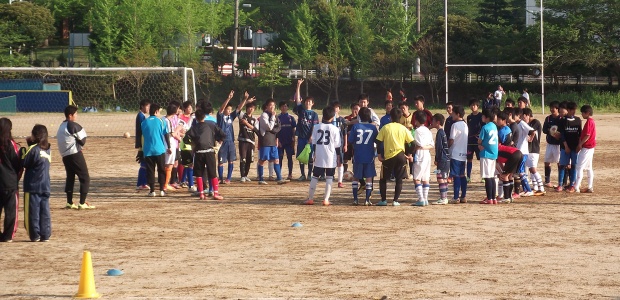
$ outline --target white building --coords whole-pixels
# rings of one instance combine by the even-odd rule
[[[539,2],[538,4],[536,0],[526,0],[526,26],[530,26],[535,25],[538,20],[541,18],[537,15],[540,11],[540,7]]]

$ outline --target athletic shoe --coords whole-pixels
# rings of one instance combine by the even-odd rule
[[[383,200],[379,202],[375,205],[378,206],[387,206],[387,201],[385,200]]]
[[[566,192],[571,193],[575,193],[576,191],[576,189],[572,186],[570,187],[567,189],[566,188]]]
[[[214,194],[213,197],[214,200],[222,200],[225,198],[219,194]]]
[[[2,240],[2,242],[11,243],[13,242],[12,238],[11,240]]]
[[[96,207],[92,205],[91,205],[87,202],[83,203],[85,204],[78,204],[78,209],[82,210],[83,209],[95,209]]]
[[[159,195],[162,197],[165,197],[166,196],[166,192],[164,191],[160,191]]]
[[[323,202],[323,206],[330,206],[331,204],[329,200],[324,200]]]
[[[156,195],[157,194],[153,191],[154,192],[151,192],[147,195],[150,197],[155,197]]]
[[[307,199],[307,200],[303,202],[303,205],[314,205],[314,201],[311,199]]]
[[[224,182],[224,184],[229,185],[227,184],[231,184],[231,181],[228,179],[227,178]]]
[[[534,193],[534,196],[544,196],[546,193],[543,191],[537,190],[539,191],[535,191]]]
[[[365,201],[365,204],[363,205],[368,206],[372,206],[373,204],[369,201]]]
[[[520,198],[520,195],[516,193],[513,193],[511,198],[514,199]]]
[[[210,197],[214,196],[214,192],[213,191],[209,191],[205,193],[206,195],[206,196]]]
[[[464,198],[460,198],[460,203],[467,203],[467,199],[463,197]]]
[[[354,200],[352,204],[354,206],[358,206],[359,205],[358,201]]]
[[[292,181],[293,179],[292,175],[289,175],[287,178],[288,181]]]
[[[41,239],[40,242],[49,242],[49,238],[47,239]]]
[[[524,192],[520,195],[523,197],[529,197],[534,196],[534,193],[530,191],[531,192]]]
[[[268,181],[274,181],[275,179],[275,177],[273,176],[269,176]]]
[[[187,188],[188,186],[189,185],[185,182],[182,182],[181,184],[181,188]]]
[[[395,206],[400,206],[400,203],[397,201],[393,201],[392,205]]]
[[[190,186],[192,187],[188,187],[188,191],[191,192],[196,192],[197,190],[196,186]]]
[[[439,199],[435,202],[431,203],[434,205],[445,205],[449,203],[448,199],[443,198],[442,200],[441,198]]]
[[[407,178],[410,180],[413,180],[414,176],[413,178],[413,174],[409,174]]]
[[[307,177],[306,179],[306,176],[302,175],[296,180],[301,181],[306,181]]]
[[[460,200],[458,199],[451,199],[447,202],[450,204],[459,204],[460,202]]]
[[[257,183],[260,185],[267,185],[268,183],[266,181],[262,180]]]
[[[35,242],[39,242],[40,240],[40,238],[36,238],[36,239],[30,241]]]
[[[591,188],[583,188],[579,190],[581,191],[579,192],[584,193],[593,193],[593,189]]]
[[[426,206],[426,202],[423,200],[420,200],[416,201],[417,202],[411,204],[411,206],[418,206],[423,207],[421,206]]]
[[[74,203],[72,204],[66,203],[65,209],[78,209],[78,206]]]
[[[341,182],[338,183],[338,188],[344,188],[344,184]]]
[[[151,188],[147,185],[140,185],[142,186],[138,186],[137,185],[136,190],[142,190],[149,189]]]
[[[248,177],[246,175],[245,180],[247,182],[251,182],[252,180]]]
[[[512,199],[508,198],[510,199],[502,199],[498,201],[498,203],[503,204],[507,204],[512,203]]]
[[[280,185],[288,183],[288,181],[283,179],[280,180],[276,182],[278,183],[276,184]]]
[[[480,204],[496,204],[494,200],[490,200],[486,198],[482,201],[480,201]]]
[[[471,178],[470,177],[466,177],[467,183],[470,183],[471,182]]]

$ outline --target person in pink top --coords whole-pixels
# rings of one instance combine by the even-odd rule
[[[593,188],[594,174],[592,164],[593,156],[596,143],[596,127],[594,119],[592,118],[593,110],[590,105],[583,105],[581,108],[582,117],[586,121],[582,131],[577,149],[578,153],[577,164],[577,175],[574,187],[576,192],[587,193],[593,193]],[[583,178],[583,173],[586,169],[588,173],[588,188],[580,189],[581,182]]]

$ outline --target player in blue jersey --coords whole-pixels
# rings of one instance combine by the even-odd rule
[[[371,205],[370,198],[373,188],[373,179],[376,175],[374,160],[375,156],[374,142],[378,134],[378,131],[375,125],[371,123],[371,113],[368,108],[364,107],[359,110],[360,122],[354,125],[348,135],[348,139],[351,143],[354,149],[353,162],[353,169],[354,177],[352,183],[352,189],[354,200],[353,204],[358,206],[358,192],[359,186],[358,179],[364,178],[366,181],[365,191],[366,189],[365,206]]]
[[[295,135],[297,123],[294,117],[288,113],[288,105],[286,101],[280,101],[279,106],[281,113],[277,117],[280,123],[281,128],[277,135],[278,143],[278,149],[280,169],[282,170],[282,168],[284,153],[286,153],[288,165],[288,175],[287,180],[292,180],[293,159],[295,139]]]
[[[143,190],[148,188],[147,183],[147,166],[144,157],[142,149],[142,137],[141,124],[147,117],[151,103],[149,100],[145,99],[140,102],[140,110],[136,116],[135,129],[135,148],[139,150],[136,157],[136,161],[140,164],[140,168],[138,174],[137,186],[136,189],[139,190]]]
[[[298,115],[298,121],[296,130],[297,142],[297,146],[296,157],[302,152],[304,148],[310,141],[314,125],[319,124],[319,117],[317,113],[312,110],[314,103],[314,97],[306,97],[302,104],[302,100],[300,92],[300,87],[304,80],[302,79],[298,79],[295,97],[296,106],[293,112]],[[313,152],[311,152],[308,164],[308,178],[306,176],[304,163],[300,163],[300,167],[301,175],[298,180],[302,181],[311,179],[313,164]]]
[[[478,140],[481,159],[480,161],[481,175],[484,180],[485,184],[486,198],[479,203],[483,204],[497,204],[496,196],[495,169],[496,161],[498,157],[498,133],[496,124],[493,122],[495,118],[495,114],[489,107],[482,112],[482,120],[485,124],[481,129]]]
[[[342,142],[340,147],[336,149],[337,153],[337,157],[338,161],[336,170],[338,175],[338,188],[344,188],[343,182],[344,170],[343,162],[344,158],[344,154],[347,150],[347,122],[345,118],[340,116],[339,113],[341,107],[339,101],[331,102],[331,106],[335,108],[335,116],[332,122],[333,125],[337,127],[340,131],[340,137]]]
[[[218,159],[219,163],[218,167],[219,183],[230,184],[232,174],[234,167],[234,162],[237,158],[234,140],[234,134],[233,123],[241,111],[249,97],[249,93],[245,91],[244,98],[234,111],[232,105],[228,104],[234,95],[234,91],[230,91],[229,95],[220,108],[217,115],[217,125],[226,133],[226,137],[220,147],[218,154]],[[228,170],[226,180],[223,179],[224,170],[223,169],[224,163],[228,163]]]
[[[379,129],[388,124],[391,123],[390,112],[392,110],[393,106],[393,102],[390,100],[386,100],[384,103],[384,104],[386,111],[386,115],[380,118],[380,122]]]

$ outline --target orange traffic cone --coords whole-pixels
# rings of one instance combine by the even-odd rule
[[[91,255],[90,251],[84,251],[83,255],[78,292],[74,297],[77,298],[98,298],[102,296],[96,292],[93,270],[92,265]]]

